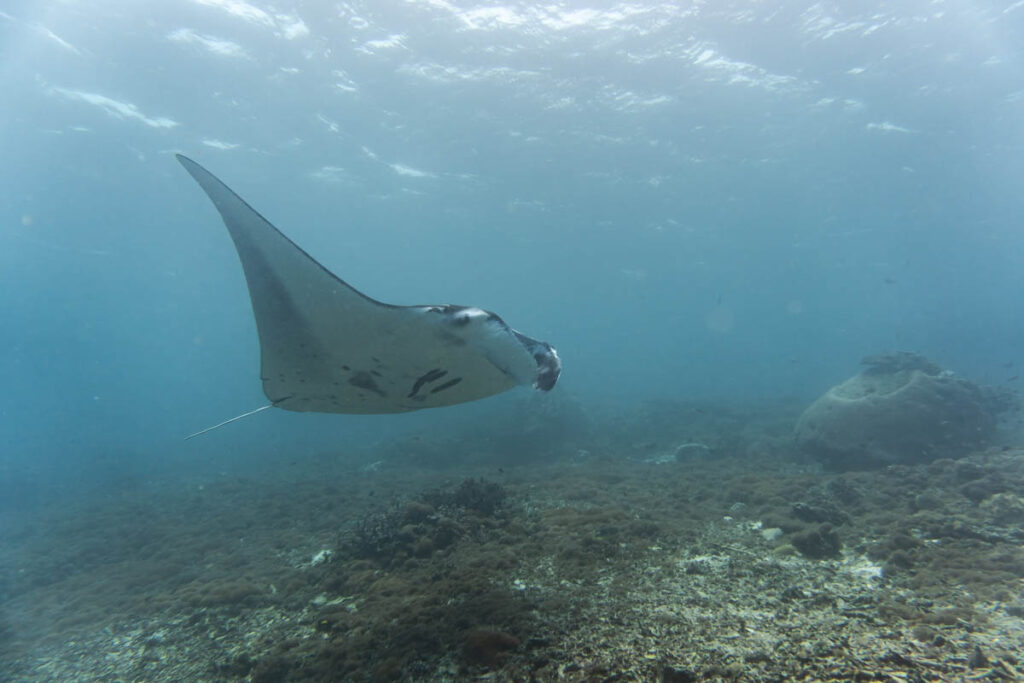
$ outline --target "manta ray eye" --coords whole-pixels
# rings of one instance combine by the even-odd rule
[[[464,327],[470,324],[474,317],[471,311],[463,309],[458,312],[451,315],[450,320],[450,324],[456,327]]]

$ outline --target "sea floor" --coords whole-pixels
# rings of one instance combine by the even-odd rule
[[[722,432],[689,448],[686,434],[645,424],[644,439],[610,438],[566,449],[558,456],[492,459],[472,451],[442,467],[400,457],[401,443],[376,459],[335,454],[289,463],[273,474],[234,474],[118,489],[100,499],[74,500],[20,525],[5,525],[0,547],[0,680],[9,681],[700,681],[1024,681],[1024,449],[1001,445],[957,459],[863,472],[827,473],[800,459],[789,449],[784,418],[732,413],[728,423],[747,437],[734,439]]]

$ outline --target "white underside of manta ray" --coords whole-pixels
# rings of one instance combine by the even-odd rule
[[[475,401],[527,383],[547,392],[554,387],[562,368],[554,347],[514,331],[496,314],[477,308],[452,305],[395,306],[379,302],[359,292],[322,266],[201,165],[179,154],[177,158],[199,184],[218,210],[235,244],[246,277],[261,347],[261,378],[270,406],[292,411],[342,413],[398,413]]]

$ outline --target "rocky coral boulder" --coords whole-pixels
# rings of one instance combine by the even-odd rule
[[[795,429],[796,441],[801,450],[833,469],[861,469],[885,465],[927,462],[944,457],[959,457],[986,444],[994,436],[999,412],[1007,407],[1005,397],[961,378],[916,354],[902,352],[869,357],[861,361],[867,366],[863,371],[829,390],[809,407],[799,419]]]

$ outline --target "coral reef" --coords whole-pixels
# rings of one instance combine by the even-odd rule
[[[624,680],[773,682],[783,680],[1021,680],[1024,645],[1024,450],[991,448],[962,457],[858,471],[826,472],[781,449],[749,448],[781,434],[787,420],[744,412],[668,410],[646,421],[630,441],[627,429],[579,445],[595,454],[518,467],[486,461],[475,467],[380,470],[335,456],[296,464],[285,478],[278,472],[157,488],[118,490],[101,499],[70,500],[47,517],[0,535],[0,676],[3,680],[294,681]],[[715,456],[674,459],[674,447],[699,440],[714,445]],[[633,448],[639,433],[657,446]],[[607,452],[617,443],[627,444],[618,458]],[[397,449],[366,455],[372,463]]]
[[[959,457],[988,444],[994,435],[1000,414],[1013,408],[1012,397],[1008,393],[981,387],[942,369],[932,361],[912,353],[900,352],[869,357],[861,361],[867,366],[863,371],[829,390],[804,411],[795,427],[796,442],[802,451],[831,468],[845,470],[896,464],[921,463],[945,457]]]

